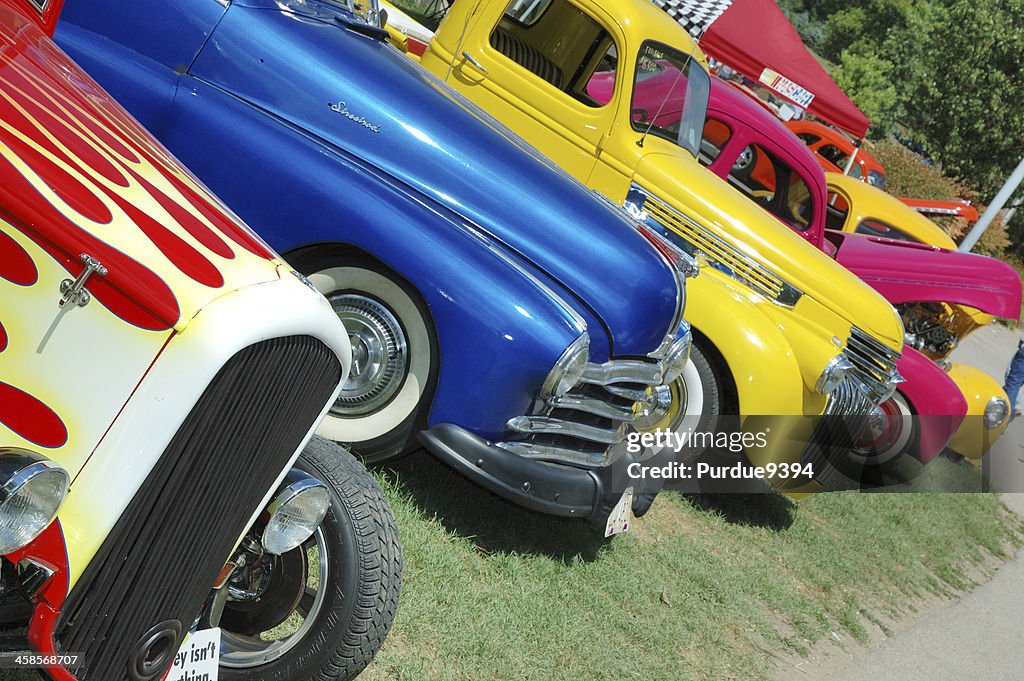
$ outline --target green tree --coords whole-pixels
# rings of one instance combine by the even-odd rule
[[[832,74],[835,81],[870,119],[872,123],[870,136],[877,139],[890,135],[903,114],[903,98],[891,78],[894,66],[891,62],[881,57],[865,42],[858,42],[840,54],[839,64]]]
[[[903,69],[905,82],[900,84],[906,93],[907,124],[922,134],[948,171],[965,179],[989,199],[1024,155],[1024,88],[1022,84],[1022,63],[1024,59],[1024,0],[942,0],[942,21],[934,22],[928,34],[919,36],[914,49],[906,54],[914,69]]]

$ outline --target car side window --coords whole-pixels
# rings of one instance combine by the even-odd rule
[[[848,156],[842,152],[836,145],[826,144],[819,149],[818,153],[832,164],[838,167],[843,168],[848,160]]]
[[[732,131],[726,123],[716,119],[710,118],[705,122],[698,159],[702,165],[708,166],[716,160],[732,135]]]
[[[576,100],[595,108],[606,105],[612,98],[616,76],[617,52],[612,37],[595,19],[565,0],[513,0],[490,36],[490,46],[532,74]]]
[[[750,144],[741,152],[729,174],[729,181],[752,200],[796,231],[805,231],[809,227],[813,214],[813,194],[804,179],[788,165],[758,144]]]
[[[820,137],[814,134],[805,132],[804,133],[800,133],[796,136],[808,146],[810,146],[814,144],[820,140]]]
[[[855,231],[858,233],[872,236],[881,237],[903,241],[915,242],[918,241],[898,228],[883,221],[872,218],[866,218],[859,223]]]

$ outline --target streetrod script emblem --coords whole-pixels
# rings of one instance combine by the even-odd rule
[[[362,126],[375,133],[380,133],[382,126],[371,123],[364,118],[351,112],[344,101],[340,101],[336,103],[329,103],[328,105],[332,111],[338,113],[352,121]]]

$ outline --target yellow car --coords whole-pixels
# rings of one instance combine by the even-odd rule
[[[933,222],[888,193],[852,177],[833,172],[825,172],[829,194],[829,204],[827,214],[826,228],[899,240],[916,242],[953,250],[958,248],[952,238]]]
[[[962,392],[968,404],[967,416],[948,447],[977,464],[1006,427],[1009,419],[1008,400],[1000,384],[988,374],[974,367],[948,362],[949,355],[966,336],[994,320],[993,316],[963,302],[965,295],[976,295],[974,302],[1001,316],[1014,318],[1019,314],[1020,286],[1019,276],[1009,267],[993,261],[991,276],[985,278],[988,287],[998,280],[1005,282],[1001,290],[977,291],[950,289],[945,301],[896,305],[903,315],[909,342],[944,367]],[[935,224],[891,195],[848,176],[827,172],[826,177],[830,199],[827,222],[830,228],[872,236],[920,243],[954,251],[956,243]],[[978,272],[959,272],[951,261],[948,273],[951,278],[980,287]]]
[[[677,389],[685,393],[683,403],[697,426],[706,424],[707,415],[742,414],[744,431],[770,426],[754,416],[780,415],[867,414],[892,394],[900,378],[895,366],[902,350],[903,328],[892,306],[862,282],[697,163],[710,83],[706,61],[688,34],[664,12],[645,0],[542,0],[535,2],[496,0],[455,0],[423,55],[421,64],[485,109],[580,180],[628,210],[633,217],[703,263],[700,276],[691,281],[687,316],[694,328],[693,362]],[[785,435],[774,431],[768,448],[746,447],[747,456],[755,463],[772,459],[813,458],[819,456],[792,444],[821,439],[806,431],[808,420],[786,419]]]

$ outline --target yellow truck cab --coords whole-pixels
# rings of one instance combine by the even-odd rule
[[[701,262],[701,275],[691,281],[687,316],[694,328],[693,367],[684,377],[689,411],[757,416],[779,415],[864,414],[889,397],[900,379],[895,367],[902,351],[903,328],[891,305],[855,277],[697,163],[710,82],[705,58],[685,30],[654,4],[640,0],[454,0],[421,59],[421,64],[522,136],[583,183],[600,192]],[[781,453],[747,449],[754,464]],[[807,443],[809,433],[791,436]]]

